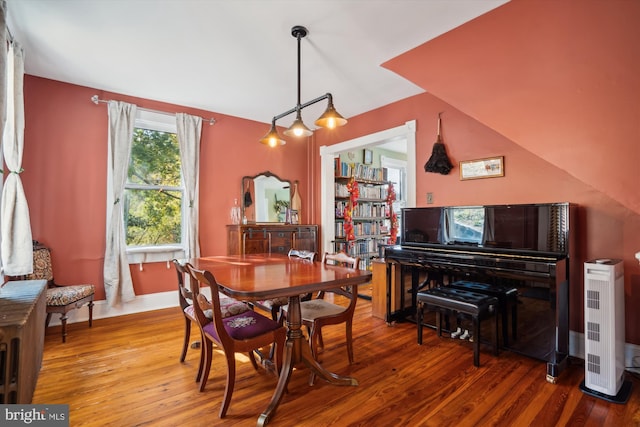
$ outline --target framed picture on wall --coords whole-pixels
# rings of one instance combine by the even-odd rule
[[[372,150],[366,149],[364,149],[363,162],[364,164],[369,165],[373,163],[373,154]]]
[[[483,178],[500,177],[504,176],[504,156],[495,157],[476,160],[462,161],[459,162],[460,170],[460,179],[462,180]]]

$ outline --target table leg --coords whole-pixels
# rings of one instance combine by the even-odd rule
[[[294,367],[298,364],[302,362],[311,369],[318,375],[330,383],[340,385],[358,385],[357,380],[353,378],[340,376],[328,371],[319,364],[312,356],[311,351],[305,338],[301,328],[301,318],[300,299],[298,295],[290,297],[287,312],[287,338],[284,350],[282,367],[276,389],[269,405],[263,413],[259,416],[257,424],[260,427],[268,424],[269,421],[274,415],[286,389]]]

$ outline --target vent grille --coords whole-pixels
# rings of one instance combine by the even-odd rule
[[[586,302],[587,304],[587,308],[594,309],[598,310],[600,307],[600,295],[598,291],[592,290],[587,290],[587,298]]]
[[[591,322],[587,322],[587,339],[592,341],[599,342],[600,342],[600,325],[599,323]]]
[[[601,365],[600,360],[600,356],[593,354],[587,354],[587,371],[596,374],[600,374],[600,369]]]

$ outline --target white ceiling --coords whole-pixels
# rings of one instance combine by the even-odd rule
[[[13,37],[25,47],[25,73],[32,75],[118,93],[176,104],[268,123],[272,117],[295,106],[297,99],[297,41],[290,33],[293,25],[304,25],[310,32],[301,45],[301,102],[332,92],[336,109],[347,118],[422,92],[421,88],[381,67],[383,63],[506,2],[502,0],[8,0],[8,24]],[[327,104],[323,102],[303,110],[304,121],[309,127]],[[277,122],[287,127],[293,119],[293,114]]]

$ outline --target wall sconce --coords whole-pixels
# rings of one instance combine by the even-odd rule
[[[271,127],[268,133],[260,139],[261,143],[274,147],[279,145],[283,145],[287,142],[279,137],[276,127],[276,121],[286,116],[295,112],[296,117],[293,123],[284,133],[286,136],[297,137],[309,137],[313,132],[303,122],[301,116],[301,110],[309,106],[326,99],[328,100],[327,110],[314,122],[316,126],[332,129],[346,124],[347,120],[336,111],[333,104],[332,95],[327,93],[301,105],[301,39],[308,34],[308,30],[302,26],[294,26],[291,31],[292,36],[297,39],[297,72],[298,76],[297,97],[297,103],[295,107],[285,112],[273,117]]]

